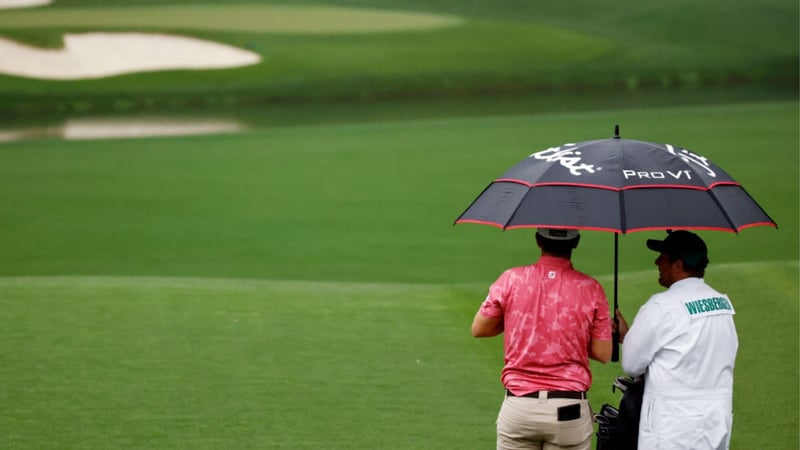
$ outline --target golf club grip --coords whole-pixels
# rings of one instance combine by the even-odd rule
[[[617,331],[612,332],[612,352],[611,361],[614,362],[618,362],[619,360],[619,335]]]

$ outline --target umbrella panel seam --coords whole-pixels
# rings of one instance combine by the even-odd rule
[[[517,179],[509,178],[498,178],[491,183],[510,183],[519,184],[531,188],[546,186],[568,186],[592,188],[619,191],[634,189],[662,188],[677,189],[689,189],[694,190],[709,191],[716,187],[725,185],[730,186],[741,186],[739,182],[726,181],[718,182],[705,186],[692,186],[672,184],[664,184],[634,185],[619,187],[586,183],[558,182],[546,182],[532,183]]]

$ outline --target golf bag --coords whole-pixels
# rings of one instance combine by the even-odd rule
[[[617,377],[612,387],[612,392],[618,389],[623,392],[618,409],[608,404],[604,404],[599,413],[594,416],[595,420],[598,424],[597,437],[597,450],[633,450],[637,449],[639,423],[644,387],[644,379],[639,377],[634,379],[627,377]]]

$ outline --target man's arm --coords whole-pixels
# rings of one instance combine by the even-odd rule
[[[646,303],[639,311],[635,317],[632,325],[623,334],[622,332],[627,323],[620,323],[620,334],[622,338],[622,352],[621,365],[624,372],[631,376],[639,376],[644,374],[660,347],[656,334],[656,324],[663,320],[665,316],[661,309],[656,306],[649,307]]]
[[[613,346],[612,341],[605,340],[607,341],[590,340],[589,355],[590,358],[605,364],[611,359]]]
[[[472,325],[471,329],[473,337],[492,337],[501,334],[503,331],[503,326],[502,317],[490,318],[483,315],[478,311],[475,316]]]

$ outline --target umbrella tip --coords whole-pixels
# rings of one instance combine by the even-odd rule
[[[619,131],[619,124],[615,125],[615,133],[614,138],[618,139],[620,138]]]

